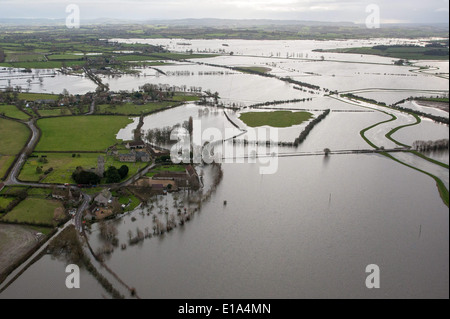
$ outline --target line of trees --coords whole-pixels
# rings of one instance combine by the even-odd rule
[[[168,126],[162,128],[158,128],[150,129],[147,131],[146,136],[145,136],[148,142],[152,144],[169,144],[171,141],[170,137],[173,130],[177,129],[178,128],[182,128],[186,129],[192,136],[193,125],[193,121],[191,117],[189,120],[190,121],[186,121],[181,124],[177,124],[172,127]]]
[[[98,175],[92,172],[83,170],[83,168],[82,167],[78,167],[74,173],[72,175],[73,180],[78,184],[85,185],[95,185],[100,183],[101,179]]]
[[[300,99],[284,100],[277,100],[269,102],[266,102],[254,104],[249,106],[249,108],[256,108],[264,106],[276,105],[292,103],[296,103],[310,101],[313,99],[311,98],[304,98]]]
[[[300,134],[298,138],[294,141],[294,146],[297,146],[303,142],[309,134],[310,132],[314,127],[316,125],[322,121],[324,119],[330,114],[330,109],[327,109],[320,115],[309,123],[305,128]]]
[[[210,66],[215,67],[225,68],[240,72],[253,74],[265,77],[271,78],[275,78],[280,80],[286,82],[315,90],[320,90],[321,88],[320,86],[314,85],[312,84],[299,81],[293,79],[288,77],[283,77],[281,78],[273,74],[269,73],[262,72],[255,70],[245,68],[233,67],[229,66],[221,65],[206,63],[200,63],[198,64],[202,64]]]
[[[441,140],[431,141],[415,141],[412,146],[412,148],[418,151],[423,152],[433,151],[444,150],[448,150],[449,148],[449,139],[439,139]]]
[[[392,108],[406,112],[418,115],[419,116],[425,117],[430,119],[438,123],[449,124],[449,118],[444,117],[426,113],[416,110],[408,108],[397,106],[399,105],[393,105]]]
[[[357,100],[373,104],[381,106],[387,106],[386,103],[377,101],[373,99],[363,97],[355,95],[351,93],[346,93],[348,94],[341,94],[341,97]]]
[[[106,179],[106,183],[111,184],[120,182],[123,179],[128,175],[129,170],[128,166],[124,165],[122,165],[118,170],[115,166],[111,166],[105,171],[104,176]]]

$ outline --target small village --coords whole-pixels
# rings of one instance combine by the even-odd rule
[[[195,169],[192,165],[175,165],[171,163],[169,151],[149,144],[140,140],[136,141],[123,142],[123,146],[127,149],[126,153],[118,150],[118,147],[112,147],[108,154],[113,156],[119,161],[125,163],[130,163],[143,162],[149,164],[154,163],[154,168],[134,182],[126,186],[126,189],[137,197],[141,201],[146,201],[148,197],[156,195],[165,195],[169,193],[182,191],[197,190],[201,187],[201,179]],[[101,220],[124,212],[131,204],[131,200],[127,203],[120,202],[121,185],[108,185],[109,187],[103,189],[94,197],[89,207],[85,213],[84,219],[91,222],[97,220]],[[62,200],[69,200],[73,203],[79,203],[82,198],[81,193],[72,191],[68,188],[64,190],[55,190],[52,197]],[[97,168],[93,171],[100,175],[104,174],[105,170],[103,157],[99,157]]]

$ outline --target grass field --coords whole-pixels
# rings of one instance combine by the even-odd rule
[[[6,173],[8,169],[12,164],[14,160],[15,156],[4,156],[0,155],[0,179],[3,178]]]
[[[119,61],[125,62],[126,61],[151,61],[158,60],[160,59],[151,56],[139,55],[122,55],[115,58]]]
[[[199,96],[191,95],[176,95],[170,99],[174,100],[172,101],[182,102],[186,102],[199,101],[200,99],[200,97]]]
[[[15,198],[7,197],[0,197],[0,209],[4,209],[8,207],[8,206],[14,199]]]
[[[28,186],[5,186],[1,192],[0,191],[0,195],[12,196],[16,196],[20,193],[27,190],[28,188]]]
[[[0,104],[0,114],[3,114],[8,117],[17,119],[22,120],[27,120],[31,117],[25,113],[17,108],[15,105],[12,105]]]
[[[262,67],[238,67],[237,69],[243,72],[256,73],[267,73],[271,71],[271,69],[270,68]]]
[[[48,99],[49,100],[56,100],[58,99],[58,95],[53,94],[39,93],[19,93],[18,97],[22,100],[32,101]]]
[[[21,52],[8,52],[5,61],[8,62],[23,62],[40,61],[44,61],[45,59],[43,54],[34,53],[30,54],[25,53]]]
[[[99,109],[98,113],[103,114],[109,114],[132,115],[139,115],[142,113],[147,113],[166,108],[177,104],[177,102],[157,102],[153,103],[149,103],[144,105],[137,105],[130,103],[115,106],[107,105],[108,104],[98,105]]]
[[[67,108],[63,107],[63,108],[42,109],[39,109],[38,112],[41,117],[49,117],[67,115],[72,115],[71,111]]]
[[[184,172],[186,169],[184,165],[161,165],[163,166],[159,166],[153,169],[148,173],[145,175],[148,177],[152,177],[156,174],[162,172]]]
[[[371,48],[369,47],[356,48],[336,49],[330,50],[327,52],[349,53],[358,54],[377,55],[387,57],[391,57],[400,59],[417,60],[448,60],[449,56],[448,49],[441,49],[437,50],[443,55],[431,55],[427,52],[433,51],[433,48],[405,46],[401,47],[394,47],[388,47],[385,49],[379,49],[376,47]]]
[[[16,206],[12,211],[7,214],[2,219],[6,221],[22,223],[39,224],[55,225],[54,219],[54,215],[55,209],[62,207],[62,203],[58,201],[48,200],[36,198],[27,198]]]
[[[443,97],[441,98],[417,98],[417,100],[422,101],[438,102],[443,103],[449,103],[449,98],[445,98]]]
[[[30,132],[26,125],[24,124],[13,121],[0,118],[0,155],[17,155],[26,143],[30,135]]]
[[[119,169],[123,165],[127,165],[129,168],[129,173],[127,177],[129,177],[137,173],[139,169],[144,168],[147,164],[142,162],[138,163],[121,163],[110,156],[106,157],[105,154],[86,153],[80,154],[80,157],[76,156],[74,157],[69,153],[50,153],[46,154],[36,153],[40,156],[43,155],[47,156],[48,163],[40,163],[37,158],[32,157],[27,160],[22,169],[19,176],[19,179],[24,181],[37,182],[42,174],[35,171],[38,166],[42,166],[44,172],[50,168],[53,168],[53,171],[45,177],[42,181],[46,183],[64,184],[66,183],[75,184],[75,182],[72,178],[72,173],[80,166],[86,169],[93,169],[97,168],[98,156],[105,156],[105,169],[112,165]],[[107,181],[103,180],[104,184]]]
[[[116,135],[120,129],[125,127],[133,121],[127,117],[123,116],[74,116],[70,117],[62,117],[41,119],[37,121],[37,125],[42,129],[42,136],[36,148],[36,151],[104,151],[109,147],[120,141],[116,140]]]
[[[48,59],[52,61],[53,60],[82,60],[83,58],[83,56],[82,55],[66,54],[51,54],[53,55],[48,55]]]
[[[300,124],[311,119],[313,115],[308,112],[302,112],[280,111],[276,111],[274,112],[250,112],[241,114],[240,118],[244,123],[250,127],[270,126],[280,128],[288,127]]]
[[[16,62],[4,63],[0,63],[0,66],[5,67],[21,68],[40,69],[57,69],[63,67],[63,63],[66,67],[70,67],[78,65],[83,65],[83,61],[38,61],[34,62]]]

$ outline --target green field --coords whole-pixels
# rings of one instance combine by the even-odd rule
[[[109,147],[119,142],[116,138],[116,135],[120,129],[124,128],[133,121],[125,116],[72,116],[70,117],[62,117],[41,119],[37,121],[37,125],[41,128],[42,136],[36,148],[36,151],[104,151]]]
[[[38,61],[34,62],[22,62],[4,63],[0,63],[0,66],[5,67],[21,68],[38,69],[58,69],[64,66],[63,65],[67,66],[65,67],[71,67],[79,65],[83,65],[85,63],[82,61]]]
[[[26,143],[30,135],[30,132],[26,125],[12,120],[8,120],[0,118],[0,155],[17,155]]]
[[[153,56],[137,55],[122,55],[115,58],[119,61],[125,62],[126,61],[146,61],[159,60],[159,58],[151,57]]]
[[[43,174],[35,172],[38,166],[42,167],[44,172],[50,168],[54,169],[41,181],[47,183],[64,184],[66,183],[75,184],[75,182],[72,178],[72,174],[79,166],[85,169],[94,169],[97,167],[98,157],[103,155],[105,158],[105,169],[112,165],[119,169],[123,165],[127,165],[129,168],[129,173],[127,177],[130,177],[137,173],[139,169],[144,168],[147,164],[142,162],[136,163],[122,163],[116,160],[111,156],[106,156],[100,153],[83,153],[78,156],[73,157],[71,153],[49,153],[45,154],[39,153],[35,153],[39,156],[45,155],[49,163],[40,163],[38,158],[32,157],[28,158],[21,171],[19,177],[20,180],[30,182],[37,182]],[[103,184],[107,181],[103,180]]]
[[[441,103],[449,103],[449,98],[447,97],[443,97],[441,98],[417,98],[417,100],[422,101],[438,102]]]
[[[28,186],[5,186],[1,192],[0,191],[0,195],[12,196],[16,196],[20,193],[27,190],[28,188]]]
[[[131,103],[127,103],[122,105],[106,105],[108,104],[99,105],[99,111],[96,113],[103,114],[109,114],[132,115],[139,115],[142,113],[149,113],[158,110],[166,108],[177,104],[177,102],[157,102],[153,103],[150,103],[142,105],[136,105]]]
[[[311,113],[307,112],[276,111],[274,112],[254,112],[242,113],[239,118],[247,125],[250,127],[268,126],[280,128],[289,127],[300,124],[311,119],[313,116]]]
[[[146,174],[147,177],[152,177],[156,174],[162,172],[185,172],[186,169],[184,165],[163,165],[156,167]]]
[[[8,197],[2,197],[4,196],[0,197],[0,209],[6,209],[10,203],[14,200],[14,198]]]
[[[39,109],[38,112],[41,117],[49,117],[66,115],[70,115],[72,114],[68,108],[63,107],[63,108],[42,109]]]
[[[22,120],[27,120],[31,117],[25,113],[17,108],[15,105],[12,105],[0,104],[0,114],[2,114],[8,117],[17,119]]]
[[[53,94],[39,93],[19,93],[18,95],[19,99],[28,101],[45,100],[56,100],[58,99],[58,95]]]
[[[33,53],[32,54],[20,52],[8,52],[5,61],[8,62],[24,62],[41,61],[45,61],[45,58],[43,54]]]
[[[199,101],[200,99],[200,97],[199,96],[191,95],[176,95],[170,99],[174,100],[172,101],[182,102],[186,102]]]
[[[53,60],[82,60],[83,58],[83,56],[82,55],[66,54],[51,54],[53,55],[48,55],[48,59],[52,61]]]
[[[436,49],[423,47],[405,46],[379,46],[377,47],[368,47],[354,48],[336,49],[324,51],[325,52],[332,52],[345,53],[360,54],[375,55],[394,58],[410,60],[449,60],[449,50],[444,48]]]
[[[2,179],[6,173],[8,169],[12,164],[15,158],[15,156],[4,156],[0,155],[0,179]]]
[[[245,73],[245,72],[252,73],[267,73],[271,71],[271,69],[266,67],[237,67],[236,69]]]
[[[53,218],[54,218],[54,212],[56,208],[63,207],[61,202],[57,201],[41,199],[37,198],[28,198],[18,204],[14,209],[1,219],[3,220],[13,222],[23,223],[38,224],[55,225]]]

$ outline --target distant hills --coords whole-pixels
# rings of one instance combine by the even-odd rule
[[[316,21],[292,20],[251,19],[218,19],[214,18],[194,19],[153,20],[112,19],[108,18],[101,18],[97,19],[88,19],[80,21],[85,25],[93,25],[106,24],[110,25],[117,24],[135,24],[156,25],[179,26],[202,27],[213,27],[220,28],[268,26],[278,26],[282,27],[291,26],[327,26],[354,27],[363,26],[352,22],[338,22]],[[65,25],[65,19],[23,18],[0,18],[0,25],[20,26],[31,25],[37,26],[40,25]],[[449,23],[422,23],[420,24],[385,24],[386,26],[391,27],[399,26],[404,27],[418,27],[422,26],[433,27],[443,30],[449,30]]]

